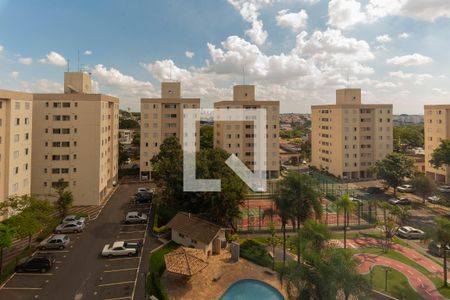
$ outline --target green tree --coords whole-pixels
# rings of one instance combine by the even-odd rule
[[[408,148],[423,147],[424,141],[424,129],[423,125],[395,125],[393,129],[393,134],[394,144],[400,145],[404,145]]]
[[[118,162],[119,168],[123,168],[122,167],[129,158],[129,156],[126,150],[125,149],[123,144],[119,142],[119,151]]]
[[[57,199],[55,203],[55,207],[59,212],[60,216],[63,217],[67,214],[68,210],[72,207],[73,203],[73,197],[72,192],[67,190],[68,185],[69,184],[62,179],[59,179],[55,187],[54,186],[55,191],[57,194]]]
[[[3,223],[0,223],[0,277],[2,274],[3,268],[3,252],[5,248],[10,248],[12,245],[12,240],[14,233],[14,232],[11,228],[11,227]]]
[[[212,149],[214,146],[214,140],[213,136],[214,132],[214,127],[211,125],[202,125],[200,128],[200,149]]]
[[[140,127],[139,123],[135,120],[131,119],[120,119],[119,122],[119,129],[139,129]]]
[[[412,184],[415,188],[417,193],[422,197],[423,201],[424,204],[425,202],[427,197],[431,196],[436,190],[436,186],[434,181],[430,178],[423,174],[419,173],[417,173],[414,177],[412,181]]]
[[[432,167],[438,168],[442,167],[444,165],[450,165],[450,140],[447,139],[442,141],[438,148],[437,148],[433,151],[431,160],[429,162],[434,166]]]
[[[134,136],[133,134],[132,145],[136,147],[140,147],[140,134],[139,132],[135,132]]]
[[[276,230],[273,222],[270,222],[269,225],[269,231],[270,235],[267,239],[267,244],[272,247],[272,269],[275,270],[275,248],[280,244],[280,240],[276,233]]]
[[[381,227],[385,237],[384,250],[387,252],[390,247],[393,238],[399,227],[404,226],[406,222],[411,216],[410,207],[408,206],[404,206],[392,205],[386,202],[380,202],[379,205],[383,212],[382,220],[378,222]]]
[[[450,220],[449,220],[445,218],[439,218],[436,220],[437,224],[435,235],[435,238],[436,242],[440,244],[441,248],[443,251],[443,263],[444,283],[444,287],[448,287],[447,278],[447,252],[446,248],[450,243]]]
[[[308,219],[304,224],[301,237],[302,241],[302,245],[304,245],[304,248],[308,248],[312,249],[317,252],[319,252],[325,248],[326,243],[332,236],[330,231],[327,225],[323,223],[320,223],[314,220]]]
[[[286,227],[289,221],[294,218],[293,209],[295,202],[294,198],[290,192],[290,188],[284,178],[279,183],[276,189],[274,197],[275,207],[275,213],[280,217],[282,233],[283,249],[283,264],[287,263],[286,262]]]
[[[376,173],[378,178],[383,180],[387,186],[394,188],[394,196],[396,196],[397,187],[402,184],[404,179],[413,175],[414,171],[414,162],[402,154],[394,152],[386,156],[383,160],[376,162],[374,169]]]
[[[353,214],[357,207],[357,204],[353,201],[352,201],[348,195],[343,195],[342,197],[338,199],[335,203],[338,208],[338,211],[343,212],[344,216],[344,227],[343,225],[344,231],[344,249],[346,249],[347,233],[347,229],[349,225],[349,219],[351,215],[352,214]]]

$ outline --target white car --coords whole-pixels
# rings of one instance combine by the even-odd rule
[[[137,243],[128,243],[124,241],[117,241],[112,244],[113,245],[107,244],[105,245],[101,253],[104,257],[125,256],[130,256],[137,255],[139,248],[139,244]]]
[[[85,223],[85,218],[80,216],[72,215],[67,215],[62,221],[62,223],[68,223],[77,222],[81,222]]]
[[[425,236],[425,232],[419,229],[409,226],[402,226],[404,227],[400,227],[397,232],[397,235],[408,239],[419,239],[424,237]]]
[[[450,186],[446,185],[442,185],[444,186],[440,186],[438,189],[438,191],[445,193],[450,193]]]
[[[354,197],[350,197],[351,202],[352,201],[357,205],[361,206],[363,205],[363,201],[360,199]]]
[[[149,189],[144,187],[140,187],[139,189],[138,187],[137,193],[145,192],[149,192],[150,190]]]
[[[85,223],[83,222],[71,222],[67,223],[63,223],[57,226],[55,230],[56,233],[78,233],[83,231],[85,227]]]
[[[440,199],[441,201],[440,197],[436,196],[431,196],[427,198],[429,202],[434,204],[435,203],[439,203]]]
[[[135,211],[131,212],[128,212],[125,218],[124,223],[128,224],[135,223],[146,223],[147,221],[147,216],[146,214]]]
[[[406,184],[404,185],[399,186],[398,185],[397,190],[401,192],[411,193],[415,191],[414,187],[411,185]]]

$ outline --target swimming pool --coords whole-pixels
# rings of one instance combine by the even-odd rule
[[[284,297],[276,289],[269,285],[261,281],[257,280],[246,279],[238,281],[232,284],[220,298],[219,300],[280,300],[284,300]]]

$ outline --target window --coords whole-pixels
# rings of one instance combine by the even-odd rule
[[[15,125],[20,125],[20,118],[15,118]]]
[[[70,108],[70,102],[63,102],[62,105],[62,107],[66,108]]]
[[[53,134],[60,134],[61,133],[61,129],[57,128],[54,128],[52,131]]]
[[[16,101],[15,104],[15,109],[18,110],[19,110],[21,106],[20,103],[21,102]]]
[[[54,102],[53,105],[54,108],[60,108],[61,106],[61,102]]]
[[[28,140],[29,138],[29,133],[25,133],[25,140]]]
[[[60,169],[58,168],[52,168],[52,174],[60,174]]]
[[[14,137],[14,142],[19,142],[20,139],[20,135],[19,134],[15,134]]]

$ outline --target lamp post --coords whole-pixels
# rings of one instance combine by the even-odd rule
[[[387,292],[388,284],[388,273],[390,270],[390,268],[386,266],[384,267],[385,273],[385,292]]]

